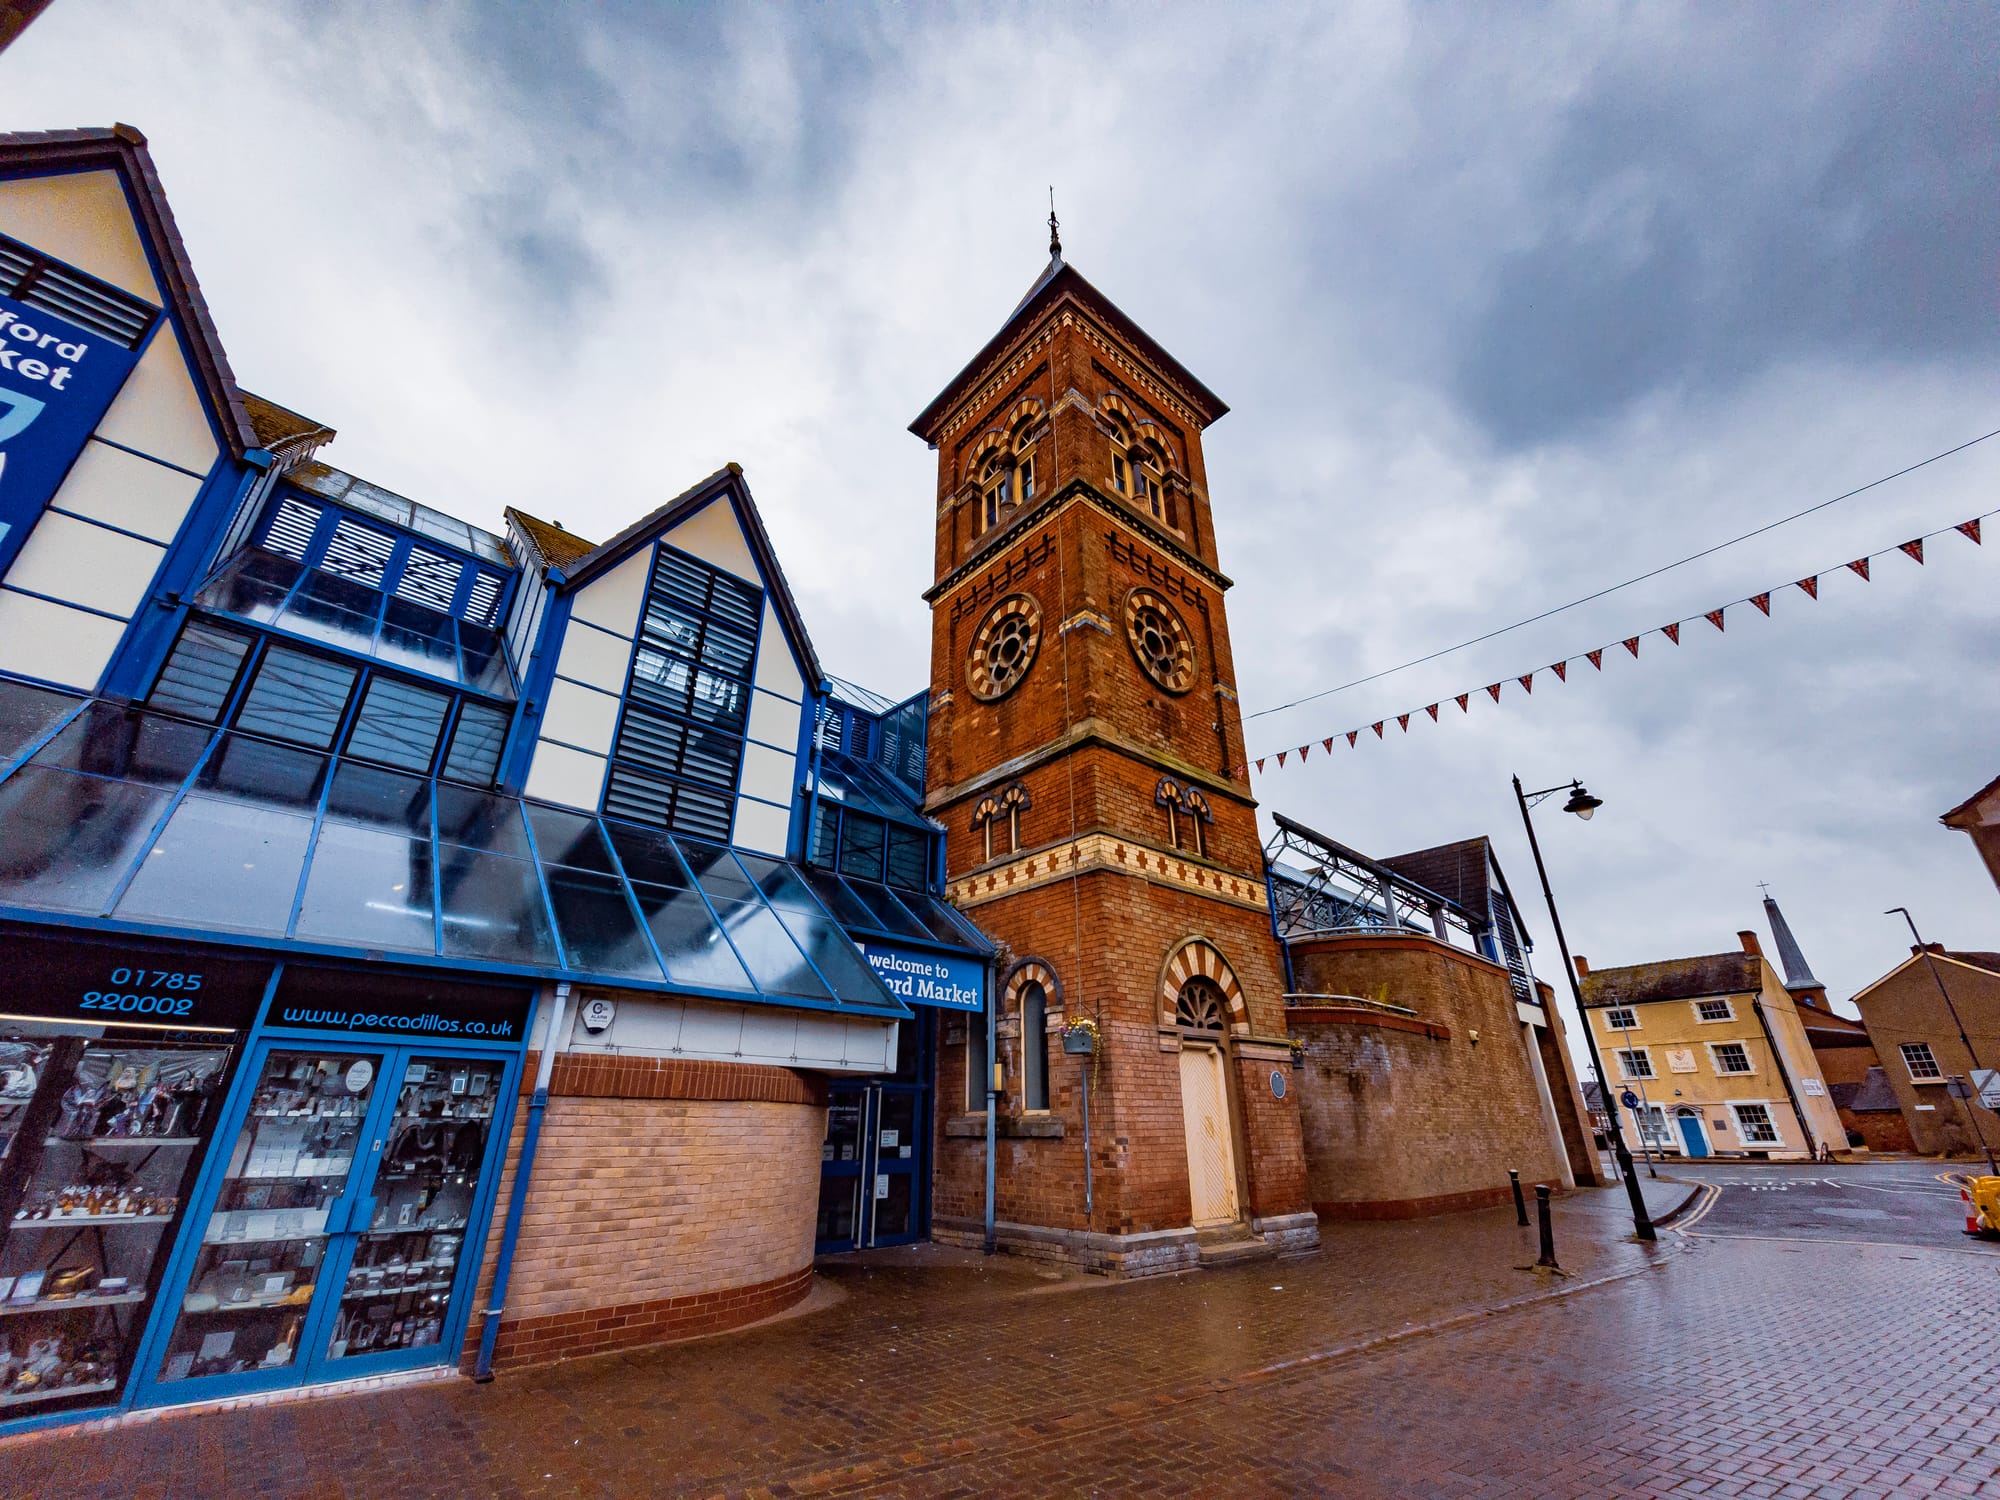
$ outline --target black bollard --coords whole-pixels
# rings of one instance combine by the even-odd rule
[[[1514,1202],[1517,1212],[1517,1223],[1524,1228],[1529,1222],[1518,1169],[1508,1169]]]
[[[1535,1189],[1537,1197],[1537,1209],[1540,1243],[1540,1252],[1536,1267],[1554,1270],[1560,1269],[1555,1256],[1550,1203],[1550,1188],[1544,1184],[1537,1184]]]

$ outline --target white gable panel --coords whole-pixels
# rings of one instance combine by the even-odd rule
[[[540,729],[541,738],[607,755],[611,752],[621,699],[592,689],[557,679],[550,689]]]
[[[98,436],[204,476],[213,467],[219,452],[204,404],[170,323],[157,332],[97,428]]]
[[[38,520],[8,573],[7,582],[15,587],[129,619],[143,602],[166,551],[162,547],[57,513],[46,513]]]
[[[761,588],[765,585],[743,533],[733,506],[726,498],[719,498],[704,506],[692,516],[661,535],[667,543]]]
[[[739,787],[740,792],[788,807],[792,802],[796,784],[804,779],[794,752],[776,750],[754,743],[745,744]]]
[[[756,687],[796,702],[803,702],[804,684],[780,621],[767,598],[754,680]]]
[[[166,543],[173,541],[200,489],[201,480],[102,443],[88,443],[54,498],[55,507]]]
[[[109,169],[0,182],[0,231],[160,306],[165,300],[156,282],[118,173]]]
[[[753,691],[748,724],[748,739],[790,751],[798,744],[804,710],[800,704],[757,689]]]
[[[537,742],[524,790],[527,797],[596,812],[600,802],[607,763],[606,759],[543,740]]]
[[[125,630],[114,621],[5,589],[0,589],[0,670],[85,690],[96,687]]]
[[[574,591],[571,613],[572,619],[580,619],[629,639],[636,634],[651,570],[652,550],[643,548],[615,567]]]
[[[741,848],[782,858],[787,853],[790,827],[789,810],[746,798],[739,798],[736,807],[731,842]]]
[[[576,625],[572,619],[562,639],[556,670],[558,676],[615,694],[622,694],[625,688],[632,650],[630,642],[585,625]]]

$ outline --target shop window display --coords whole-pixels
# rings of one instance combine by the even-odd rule
[[[0,1318],[0,1412],[13,1415],[114,1392],[125,1377],[219,1102],[232,1048],[216,1044],[160,1044],[68,1034],[31,1024],[0,1037]]]
[[[504,1072],[501,1062],[419,1056],[408,1061],[373,1192],[376,1208],[368,1229],[359,1238],[346,1280],[328,1352],[334,1358],[437,1344],[442,1334]]]
[[[373,1055],[300,1049],[273,1051],[265,1057],[246,1117],[234,1144],[161,1371],[162,1380],[287,1367],[300,1358],[299,1342],[323,1264],[337,1206],[343,1207],[379,1069]]]

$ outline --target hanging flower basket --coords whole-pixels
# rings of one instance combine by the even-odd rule
[[[1092,1055],[1098,1050],[1101,1039],[1099,1030],[1094,1020],[1086,1017],[1080,1017],[1067,1021],[1062,1032],[1063,1052],[1070,1055]]]

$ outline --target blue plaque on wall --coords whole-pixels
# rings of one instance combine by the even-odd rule
[[[137,362],[137,353],[110,337],[86,330],[48,311],[0,295],[0,573],[4,573]]]

